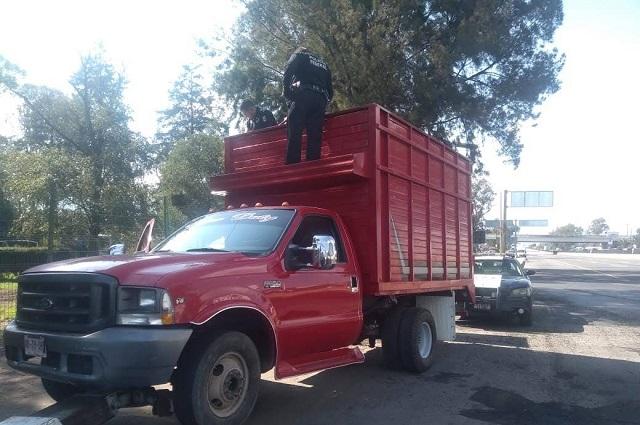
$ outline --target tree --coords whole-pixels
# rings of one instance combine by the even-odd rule
[[[210,135],[197,134],[180,141],[169,155],[166,161],[161,168],[161,189],[165,196],[171,198],[178,209],[187,217],[192,218],[207,213],[210,208],[221,208],[222,200],[210,194],[208,182],[210,176],[221,173],[224,169],[223,158],[223,144],[219,137]]]
[[[68,96],[55,90],[20,83],[17,69],[4,59],[0,60],[0,87],[21,99],[23,103],[21,121],[25,137],[14,144],[16,148],[29,155],[38,153],[46,157],[53,152],[78,166],[77,173],[66,185],[68,202],[67,207],[82,212],[86,222],[90,249],[97,252],[99,238],[105,229],[115,230],[133,226],[143,216],[147,216],[144,189],[138,181],[148,169],[151,159],[148,155],[147,142],[129,129],[129,111],[123,100],[125,77],[114,69],[99,52],[82,57],[80,68],[70,79],[72,94]],[[35,202],[37,197],[27,195],[26,199]]]
[[[589,234],[596,235],[601,235],[609,231],[609,226],[604,218],[600,217],[593,220],[590,225],[588,231]]]
[[[217,117],[217,112],[213,105],[214,97],[210,90],[206,88],[198,66],[184,65],[182,73],[169,92],[171,107],[160,112],[160,117],[158,121],[160,128],[157,134],[157,138],[169,145],[167,151],[171,148],[174,142],[201,133],[220,134],[224,128]]]
[[[0,238],[6,238],[14,220],[15,216],[15,209],[14,207],[8,198],[8,193],[6,192],[7,182],[6,168],[8,161],[3,149],[0,153]]]
[[[474,174],[472,177],[473,209],[473,214],[472,218],[473,224],[473,229],[476,230],[484,228],[484,216],[488,213],[492,206],[496,194],[491,187],[487,179],[482,176]]]
[[[570,223],[570,224],[565,225],[557,228],[550,233],[551,235],[564,236],[581,236],[584,232],[582,228]]]
[[[231,44],[217,71],[215,89],[234,107],[240,98],[250,97],[275,109],[284,110],[280,72],[295,46],[304,45],[323,56],[333,71],[336,96],[332,108],[337,109],[375,102],[393,110],[430,133],[449,139],[464,138],[467,143],[488,137],[498,140],[500,154],[507,156],[517,167],[522,147],[518,129],[521,121],[537,118],[535,107],[559,88],[557,76],[565,58],[549,46],[555,31],[563,20],[562,0],[470,0],[465,2],[446,0],[400,0],[383,2],[368,0],[244,0],[246,12],[239,18]],[[216,50],[205,45],[206,52],[219,56]]]

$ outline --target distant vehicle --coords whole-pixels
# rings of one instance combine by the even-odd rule
[[[479,256],[475,258],[474,275],[474,283],[476,287],[476,294],[475,301],[467,311],[467,315],[486,314],[505,316],[517,316],[521,325],[528,326],[532,325],[532,310],[533,286],[528,276],[535,274],[534,270],[524,270],[516,259],[508,256]]]

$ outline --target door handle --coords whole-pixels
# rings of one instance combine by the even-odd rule
[[[348,286],[352,293],[353,292],[358,292],[358,280],[356,276],[351,276],[349,280],[349,282]]]

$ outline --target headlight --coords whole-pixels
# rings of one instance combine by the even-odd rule
[[[174,311],[170,296],[165,290],[152,288],[118,287],[118,307],[117,324],[124,325],[168,325],[174,323]]]
[[[512,290],[511,294],[514,296],[529,296],[531,293],[531,288],[529,287],[525,287],[527,288],[519,288]]]

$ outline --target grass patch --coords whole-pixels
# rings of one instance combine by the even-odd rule
[[[16,306],[15,304],[13,305],[9,305],[5,307],[6,306],[0,306],[0,323],[7,322],[14,319],[16,315]]]

